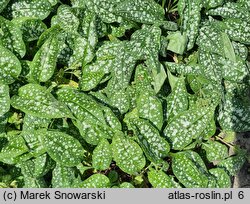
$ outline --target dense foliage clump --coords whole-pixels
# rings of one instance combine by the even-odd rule
[[[1,0],[0,5],[0,187],[7,187],[118,187],[122,188],[143,187],[172,188],[186,187],[223,188],[232,186],[231,179],[243,165],[247,157],[246,151],[233,144],[237,133],[250,131],[250,80],[249,76],[250,14],[250,5],[248,0],[106,0],[74,0],[68,1],[46,0]]]

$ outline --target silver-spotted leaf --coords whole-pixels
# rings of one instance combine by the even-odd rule
[[[55,188],[73,188],[78,186],[74,184],[77,184],[79,180],[75,178],[75,173],[74,169],[70,167],[66,167],[62,165],[58,164],[57,164],[55,168],[53,169],[52,176],[52,187]]]
[[[201,18],[201,14],[202,2],[201,0],[179,0],[178,3],[178,8],[179,14],[181,18],[182,24],[182,31],[185,32],[188,38],[187,48],[188,50],[192,49],[195,43],[196,39],[198,35],[200,22]]]
[[[180,152],[173,154],[172,167],[174,175],[176,176],[180,183],[182,183],[185,187],[190,188],[206,188],[208,184],[208,179],[207,175],[208,173],[205,165],[198,153],[191,151],[182,151],[184,152]]]
[[[4,135],[0,135],[0,161],[8,164],[12,164],[15,158],[29,151],[28,147],[26,145],[25,141],[21,135],[6,135],[2,134]]]
[[[149,24],[153,24],[157,21],[163,20],[164,18],[164,11],[162,7],[154,1],[152,0],[132,0],[134,1],[128,0],[124,0],[126,1],[120,1],[115,8],[115,13],[129,20],[131,20],[142,23]]]
[[[183,78],[177,78],[177,80],[173,88],[172,87],[172,92],[168,95],[166,99],[167,103],[167,119],[169,123],[173,117],[174,117],[183,111],[187,110],[188,108],[188,94],[186,88],[185,82],[185,78],[181,77]]]
[[[236,174],[242,167],[246,160],[246,154],[243,152],[239,152],[239,153],[233,156],[227,158],[221,161],[218,165],[219,168],[223,168],[228,174],[232,176]]]
[[[229,38],[235,41],[238,41],[245,44],[250,44],[250,22],[249,22],[245,20],[231,18],[224,20],[225,27],[226,25],[225,32],[228,34]]]
[[[34,116],[27,114],[25,114],[25,116],[23,120],[23,129],[24,131],[35,130],[42,128],[48,128],[49,124],[50,124],[51,120],[50,118],[43,118]]]
[[[7,48],[15,54],[16,56],[21,58],[24,57],[24,56],[26,52],[26,47],[22,37],[22,33],[18,26],[15,25],[15,24],[8,20],[0,16],[0,26],[1,32],[0,39],[1,45],[2,45]]]
[[[10,102],[9,87],[8,85],[0,84],[0,116],[2,116],[7,112],[9,111],[10,107]]]
[[[206,152],[206,157],[210,162],[215,161],[219,161],[225,159],[227,156],[228,158],[228,149],[225,145],[220,143],[216,141],[207,141],[207,142],[202,144],[202,150],[203,148]]]
[[[142,169],[145,165],[145,158],[143,154],[143,152],[138,144],[134,141],[128,137],[124,136],[122,133],[118,133],[113,137],[112,144],[113,158],[119,168],[123,171],[129,174],[135,174],[140,171],[142,170]]]
[[[3,9],[4,11],[4,9],[8,4],[10,0],[1,0],[0,5],[0,13],[1,13]]]
[[[121,126],[118,120],[115,115],[111,113],[108,107],[104,107],[98,103],[92,98],[86,94],[78,91],[78,90],[71,88],[65,88],[58,91],[57,93],[59,100],[67,104],[70,109],[71,109],[72,113],[76,116],[77,120],[75,124],[79,129],[82,136],[88,143],[92,144],[97,145],[101,138],[111,139],[113,135],[113,132],[117,127],[120,131]]]
[[[79,28],[80,21],[74,13],[72,8],[69,6],[62,4],[64,5],[59,6],[59,8],[57,10],[57,17],[56,15],[57,22],[61,27],[67,31],[73,32],[77,32],[78,26]]]
[[[21,72],[21,66],[20,62],[17,58],[11,51],[4,47],[0,45],[0,54],[1,52],[0,59],[0,83],[3,84],[10,84],[14,82],[17,79]]]
[[[56,68],[57,57],[59,53],[59,42],[57,38],[58,37],[50,37],[49,39],[45,41],[45,42],[35,55],[31,65],[31,75],[33,78],[35,82],[45,82],[49,80],[52,76],[54,74],[55,66]]]
[[[250,130],[250,106],[249,99],[246,99],[248,98],[242,100],[233,95],[228,94],[227,93],[223,102],[220,106],[221,106],[218,117],[218,120],[221,127],[225,130],[232,130],[238,132],[245,132]]]
[[[52,9],[52,5],[50,4],[49,0],[42,0],[44,1],[36,0],[20,0],[14,2],[11,7],[12,9],[12,15],[14,18],[21,17],[34,17],[39,18],[42,20],[44,20],[50,13]]]
[[[92,157],[92,165],[95,169],[99,170],[103,170],[108,169],[111,163],[112,159],[112,152],[111,147],[109,143],[106,139],[104,139],[100,141],[95,149],[94,149]]]
[[[161,102],[156,96],[152,95],[148,92],[146,92],[142,91],[140,95],[138,96],[136,100],[136,104],[139,116],[140,117],[146,119],[150,121],[160,130],[161,130],[163,123],[163,115],[162,104]]]
[[[151,170],[147,173],[148,175],[149,182],[151,183],[154,188],[181,188],[181,187],[178,183],[174,181],[174,179],[169,176],[165,173],[163,171],[159,170],[149,169]]]
[[[192,139],[194,139],[198,138],[203,131],[211,120],[213,116],[214,112],[214,108],[212,107],[204,107],[198,108],[198,107],[194,109],[190,109],[179,114],[170,121],[170,122],[164,130],[164,133],[166,137],[171,143],[172,148],[176,150],[180,150],[182,149],[192,142]]]
[[[157,129],[153,126],[146,120],[142,119],[135,119],[137,118],[129,120],[129,124],[133,130],[138,139],[138,142],[148,159],[153,162],[158,163],[160,162],[162,158],[166,157],[170,149],[170,147],[167,141],[162,137],[160,135]]]
[[[250,13],[248,8],[241,5],[241,4],[233,2],[228,2],[223,5],[223,6],[212,9],[210,9],[207,13],[210,15],[217,16],[221,16],[224,18],[238,18],[244,20],[248,20],[250,16]]]
[[[223,169],[219,168],[214,168],[209,170],[209,173],[212,174],[212,178],[214,178],[216,182],[215,185],[216,186],[209,186],[207,187],[214,188],[231,188],[231,179],[230,177]]]
[[[38,39],[40,36],[47,28],[46,24],[42,22],[42,20],[38,18],[26,17],[20,17],[12,20],[12,21],[15,25],[19,27],[19,28],[22,32],[23,40],[27,42],[33,41]]]
[[[51,93],[48,92],[45,87],[43,87],[37,84],[25,84],[27,85],[21,87],[18,91],[18,96],[16,95],[11,98],[11,105],[17,109],[19,109],[26,113],[27,113],[33,116],[47,118],[59,118],[68,117],[73,118],[72,114],[66,105],[56,100]]]
[[[110,182],[108,177],[102,174],[94,174],[88,178],[81,183],[79,185],[80,188],[109,188],[110,186]]]
[[[128,182],[124,182],[120,184],[119,188],[136,188],[133,186],[134,185]]]
[[[89,11],[92,11],[99,15],[103,22],[108,23],[121,22],[122,20],[122,18],[121,17],[116,15],[115,12],[115,7],[116,7],[118,3],[122,2],[122,0],[117,0],[113,1],[109,0],[88,0],[90,1],[85,1],[85,5],[86,5]]]
[[[118,90],[113,92],[115,93],[111,94],[110,95],[110,104],[114,107],[118,108],[119,110],[122,114],[127,112],[129,110],[130,106],[130,98],[126,90],[122,89]]]
[[[62,132],[54,131],[46,131],[48,132],[44,132],[38,133],[40,138],[43,145],[46,149],[51,158],[61,165],[63,166],[72,167],[77,165],[81,162],[84,157],[85,150],[83,148],[79,141],[73,137],[69,135]]]

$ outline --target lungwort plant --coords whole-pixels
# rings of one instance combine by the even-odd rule
[[[232,186],[231,179],[243,165],[247,157],[246,151],[237,146],[233,142],[237,133],[250,131],[250,80],[249,76],[250,16],[250,5],[248,0],[178,0],[73,0],[69,1],[45,0],[0,0],[0,187],[84,187],[117,187],[124,188],[141,187],[174,188],[186,187],[223,188]]]

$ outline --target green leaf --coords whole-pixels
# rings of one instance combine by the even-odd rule
[[[28,151],[28,147],[27,147],[23,138],[19,135],[0,135],[0,157],[0,161],[5,163],[12,164],[15,158],[27,152]]]
[[[25,185],[22,187],[27,188],[46,188],[47,186],[45,181],[44,178],[38,178],[24,177],[24,179]]]
[[[18,96],[16,95],[11,98],[11,105],[17,109],[19,109],[26,113],[31,115],[33,116],[45,118],[59,118],[68,117],[73,118],[73,117],[70,111],[65,104],[62,103],[56,100],[53,96],[53,95],[48,92],[45,87],[43,87],[37,84],[26,84],[25,86],[21,87],[18,91]]]
[[[51,119],[47,118],[42,118],[34,116],[27,114],[25,114],[25,116],[23,120],[23,130],[26,131],[33,130],[37,130],[41,128],[45,128],[47,129],[51,121]]]
[[[159,170],[150,169],[150,171],[148,173],[148,179],[150,183],[151,183],[154,188],[181,188],[181,186],[177,183],[175,182],[173,178],[169,176],[165,173],[163,171]]]
[[[110,92],[110,104],[114,107],[118,108],[118,109],[122,114],[127,112],[129,110],[130,106],[130,98],[126,90],[122,89],[115,91],[112,95]]]
[[[115,133],[117,134],[113,137],[112,144],[113,156],[114,160],[119,168],[126,173],[131,174],[135,174],[140,171],[142,170],[142,169],[145,165],[145,158],[143,154],[143,152],[138,144],[128,137],[125,136],[121,133]]]
[[[195,152],[191,151],[184,151],[182,152],[174,153],[173,155],[172,166],[173,172],[181,184],[182,183],[185,187],[190,188],[206,188],[208,184],[207,170],[205,165],[203,161],[199,155]]]
[[[34,170],[33,175],[36,177],[41,177],[45,175],[53,168],[54,168],[54,164],[55,164],[53,160],[46,154],[43,154],[35,158],[34,159]]]
[[[214,168],[209,170],[209,173],[212,174],[213,178],[216,180],[216,185],[214,186],[209,187],[211,188],[231,188],[231,179],[229,175],[222,169],[218,168]]]
[[[146,65],[150,68],[148,69],[151,70],[152,84],[154,88],[155,93],[158,93],[161,89],[167,77],[167,75],[163,66],[158,60],[156,56],[155,58],[153,55],[150,55],[149,59],[146,61]],[[152,52],[151,54],[153,54]]]
[[[2,116],[9,111],[10,107],[10,102],[9,87],[8,85],[0,84],[0,116]]]
[[[162,158],[166,157],[170,149],[170,147],[167,141],[162,137],[160,135],[157,129],[152,126],[147,120],[141,119],[131,119],[130,121],[129,119],[129,124],[133,130],[138,139],[138,142],[141,147],[150,161],[157,163],[159,163],[160,162]]]
[[[48,0],[42,0],[44,1],[36,0],[30,0],[32,1],[24,0],[18,0],[13,3],[11,7],[12,9],[12,15],[14,18],[21,17],[34,17],[43,20],[49,15],[52,9],[52,6]]]
[[[10,0],[1,0],[0,5],[0,14],[8,4]]]
[[[85,150],[83,148],[79,141],[73,137],[69,135],[62,132],[54,131],[49,131],[45,132],[42,132],[38,133],[41,141],[43,145],[46,149],[51,158],[61,165],[63,166],[72,167],[77,165],[81,162],[84,157]]]
[[[119,188],[136,188],[133,186],[134,185],[128,182],[124,182],[120,184]]]
[[[226,94],[223,102],[220,106],[220,112],[219,110],[218,120],[221,127],[225,130],[231,130],[237,132],[243,132],[250,131],[250,120],[249,122],[250,114],[250,104],[248,100],[246,98],[242,100],[238,97],[240,96],[234,95]]]
[[[188,94],[186,88],[185,82],[185,78],[183,77],[181,78],[176,78],[177,82],[176,80],[174,87],[172,88],[172,92],[168,95],[166,99],[167,103],[167,121],[169,122],[176,116],[180,113],[187,110],[188,108]]]
[[[101,140],[96,148],[94,149],[92,157],[92,164],[95,169],[99,170],[103,170],[108,169],[111,163],[112,159],[112,151],[109,143],[106,139],[102,139],[104,140]]]
[[[218,7],[222,5],[224,2],[224,0],[204,0],[204,3],[203,4],[207,9],[212,8]]]
[[[55,168],[53,169],[52,176],[52,187],[55,188],[74,188],[77,183],[79,183],[77,179],[75,177],[75,173],[74,169],[70,167],[66,167],[62,165],[58,164],[57,164]]]
[[[46,24],[42,22],[42,20],[37,18],[27,17],[20,17],[12,20],[12,24],[13,23],[22,31],[23,39],[24,41],[28,42],[32,41],[37,40],[40,36],[47,28]]]
[[[129,20],[131,20],[142,23],[149,24],[153,24],[157,21],[163,20],[164,18],[164,11],[162,7],[154,1],[152,0],[127,0],[123,1],[120,1],[115,8],[115,13]]]
[[[136,100],[137,109],[138,111],[139,117],[146,119],[147,119],[152,122],[155,126],[156,127],[160,130],[163,124],[163,113],[161,101],[155,96],[150,94],[149,92],[142,92]]]
[[[67,104],[70,109],[71,109],[72,113],[76,116],[77,120],[75,124],[78,128],[83,138],[90,144],[97,145],[100,139],[104,138],[111,139],[115,130],[120,130],[121,128],[120,122],[118,120],[115,115],[110,112],[107,107],[104,107],[98,103],[92,98],[86,94],[78,91],[75,89],[69,88],[65,88],[58,91],[57,93],[59,100]]]
[[[24,56],[26,52],[26,47],[22,38],[22,33],[20,29],[15,24],[8,20],[7,20],[0,16],[0,30],[1,28],[0,42],[3,46],[7,48],[11,51],[18,57],[24,57]]]
[[[109,188],[110,186],[110,182],[107,176],[106,176],[102,174],[94,174],[88,178],[81,183],[79,187],[82,188]]]
[[[82,66],[84,72],[84,69],[85,65],[91,62],[95,56],[94,51],[98,38],[96,28],[96,17],[93,13],[88,13],[88,15],[83,19],[82,26],[83,33],[84,37],[76,37],[76,39],[74,39],[74,43],[73,54],[70,59],[69,62],[69,66],[72,67]],[[84,74],[83,77],[85,77]]]
[[[208,160],[208,161],[212,162],[213,161],[219,161],[225,159],[227,156],[228,158],[228,148],[224,145],[216,141],[210,141],[210,140],[205,143],[202,144],[202,150],[203,148],[206,152],[206,156]]]
[[[214,108],[212,107],[202,107],[200,108],[190,109],[179,114],[170,121],[170,122],[164,130],[164,133],[166,137],[171,143],[172,149],[176,150],[180,150],[182,149],[192,142],[192,139],[194,139],[198,138],[203,131],[211,120],[213,116],[214,112]]]
[[[9,84],[13,83],[20,74],[22,69],[21,66],[20,62],[12,52],[0,45],[0,54],[1,52],[0,59],[0,83],[3,84]]]
[[[122,21],[122,18],[116,15],[115,12],[115,7],[118,6],[116,5],[122,1],[120,0],[111,1],[109,0],[88,0],[90,1],[85,1],[85,4],[89,11],[93,11],[94,12],[100,16],[101,20],[106,23],[111,23],[118,22]]]
[[[223,6],[212,9],[210,9],[207,13],[210,15],[216,16],[220,16],[224,18],[238,18],[244,20],[248,20],[250,16],[250,14],[249,9],[243,6],[237,2],[238,3],[232,2],[228,2],[223,5]]]
[[[60,5],[57,10],[57,15],[55,16],[58,23],[61,27],[63,29],[67,31],[73,32],[77,32],[78,26],[79,28],[80,21],[74,13],[74,9],[69,6],[62,4],[64,5]]]
[[[19,163],[18,165],[21,169],[23,176],[29,178],[38,178],[43,176],[52,168],[54,163],[53,162],[50,157],[49,158],[47,154],[43,154],[35,158]]]
[[[221,161],[218,165],[218,167],[223,169],[227,172],[232,176],[236,174],[242,167],[246,160],[246,156],[244,152],[240,152],[234,156],[232,156]]]
[[[188,50],[192,49],[195,43],[196,39],[198,35],[199,30],[199,26],[201,18],[201,13],[200,13],[202,6],[202,1],[200,0],[179,0],[178,3],[178,9],[181,21],[182,21],[182,31],[185,32],[187,37],[188,37],[187,50]]]
[[[152,60],[151,60],[150,64],[155,64],[154,60],[158,59],[158,53],[161,47],[161,36],[162,32],[160,28],[155,25],[149,26],[150,25],[145,25],[141,27],[143,28],[134,32],[131,36],[131,40],[130,42],[132,47],[131,52],[133,54],[139,59],[142,60],[148,59],[150,56],[154,59]]]
[[[250,31],[249,33],[250,27],[250,22],[244,20],[238,19],[232,19],[231,18],[224,20],[225,27],[226,25],[225,31],[228,35],[231,40],[238,41],[245,44],[250,44]]]
[[[187,42],[187,38],[186,33],[181,34],[181,32],[177,31],[173,33],[171,33],[169,34],[166,39],[170,40],[169,41],[167,48],[169,50],[175,53],[182,55],[184,52],[186,48]]]
[[[42,46],[38,51],[34,57],[30,69],[31,67],[31,75],[33,78],[35,82],[45,82],[49,80],[52,76],[54,73],[56,67],[57,57],[59,53],[59,42],[57,38],[58,37],[50,37]]]

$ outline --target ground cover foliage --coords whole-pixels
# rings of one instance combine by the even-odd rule
[[[116,187],[122,188],[145,187],[166,188],[181,187],[194,188],[198,187],[225,188],[231,186],[231,178],[237,173],[248,157],[245,150],[232,144],[237,133],[250,131],[249,68],[250,22],[250,4],[248,0],[161,0],[74,0],[68,1],[46,0],[1,0],[0,5],[0,187],[44,187],[61,188]]]

